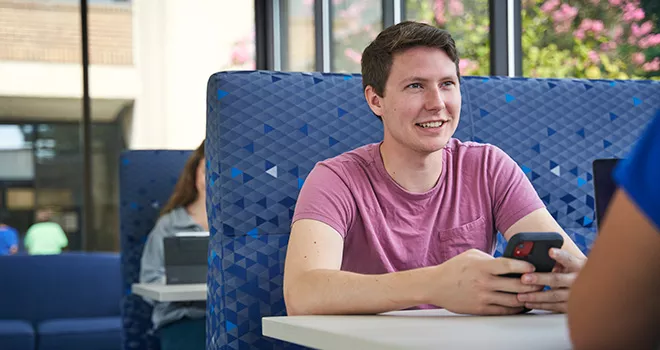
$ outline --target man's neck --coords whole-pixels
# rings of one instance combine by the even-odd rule
[[[206,231],[208,231],[208,222],[206,212],[205,199],[199,198],[187,206],[186,210],[193,220],[198,224]]]
[[[395,182],[408,191],[414,193],[423,193],[428,191],[436,185],[442,172],[442,150],[429,154],[425,154],[404,148],[391,142],[384,141],[380,147],[380,151],[384,164],[385,169]]]

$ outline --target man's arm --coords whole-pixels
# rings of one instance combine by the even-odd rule
[[[524,286],[519,280],[496,276],[503,274],[531,272],[533,267],[526,262],[510,259],[495,259],[488,254],[474,249],[465,252],[440,265],[398,272],[376,275],[367,275],[340,271],[343,252],[343,241],[339,233],[327,225],[316,220],[302,219],[293,224],[287,252],[284,275],[284,296],[288,315],[323,314],[372,314],[408,308],[423,304],[436,305],[457,313],[482,314],[514,314],[522,311],[522,303],[517,300],[515,293],[528,292],[538,290],[536,286]]]
[[[600,233],[589,255],[589,260],[581,272],[573,287],[568,306],[569,310],[568,317],[571,337],[576,349],[656,349],[660,344],[660,337],[657,332],[660,321],[660,280],[657,275],[660,270],[660,233],[639,210],[624,191],[618,190],[614,197]]]
[[[287,253],[284,277],[284,294],[288,315],[315,314],[372,314],[407,308],[424,303],[422,292],[427,288],[424,270],[416,270],[392,274],[374,275],[365,275],[340,271],[343,252],[343,240],[339,233],[328,225],[315,220],[300,220],[293,224]]]
[[[540,208],[523,217],[511,226],[503,235],[508,242],[513,235],[522,232],[555,232],[561,234],[565,240],[562,249],[566,251],[572,255],[583,259],[585,256],[582,252],[545,208]]]

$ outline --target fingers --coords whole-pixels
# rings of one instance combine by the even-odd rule
[[[530,285],[537,285],[548,286],[552,288],[564,288],[572,286],[572,285],[577,277],[577,273],[530,273],[522,276],[521,280],[523,284]]]
[[[521,313],[523,311],[523,307],[508,307],[497,305],[484,305],[480,310],[479,314],[484,315],[513,315]]]
[[[485,304],[491,305],[502,306],[513,308],[519,308],[524,305],[524,301],[520,301],[517,296],[517,294],[497,292],[489,292],[485,298]]]
[[[545,291],[529,293],[525,294],[517,294],[517,300],[524,303],[554,303],[552,304],[567,302],[569,298],[570,293],[568,289],[554,289]]]
[[[525,303],[525,307],[529,309],[544,310],[560,313],[567,313],[567,303],[533,303],[529,302],[531,303]]]
[[[536,292],[541,290],[545,287],[543,285],[533,284],[523,284],[520,278],[497,277],[493,277],[490,281],[490,289],[497,291],[503,292],[516,293],[525,293]]]
[[[585,260],[577,257],[561,249],[551,248],[549,252],[549,256],[557,262],[563,266],[566,272],[576,272],[580,270],[584,264]]]
[[[529,273],[534,271],[535,267],[531,263],[524,261],[515,259],[505,258],[499,258],[487,261],[486,262],[486,271],[494,275],[499,275],[511,273]]]

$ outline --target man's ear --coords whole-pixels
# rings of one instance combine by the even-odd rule
[[[365,98],[370,108],[374,114],[382,118],[383,113],[383,109],[381,97],[377,94],[372,86],[368,85],[365,89],[364,94],[365,94]]]

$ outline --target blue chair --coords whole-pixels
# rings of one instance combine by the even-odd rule
[[[139,282],[140,262],[145,242],[159,215],[159,211],[169,198],[172,192],[185,163],[192,152],[188,150],[141,150],[123,152],[120,157],[120,209],[121,273],[123,294],[121,307],[122,323],[122,339],[123,349],[143,349],[156,350],[160,348],[159,342],[152,330],[151,314],[153,308],[140,297],[131,293],[131,284]]]
[[[216,73],[209,79],[207,101],[207,208],[211,232],[207,311],[207,349],[280,349],[294,346],[261,335],[261,317],[285,315],[282,286],[284,261],[291,220],[297,196],[306,176],[317,162],[370,142],[379,141],[382,136],[382,123],[373,116],[364,99],[359,75],[292,73],[257,71]],[[492,143],[503,149],[520,165],[553,215],[586,253],[595,235],[591,160],[602,157],[624,156],[660,104],[660,83],[645,81],[603,81],[477,77],[464,77],[461,86],[463,99],[461,121],[455,138]],[[496,254],[501,254],[504,240],[500,237]]]

